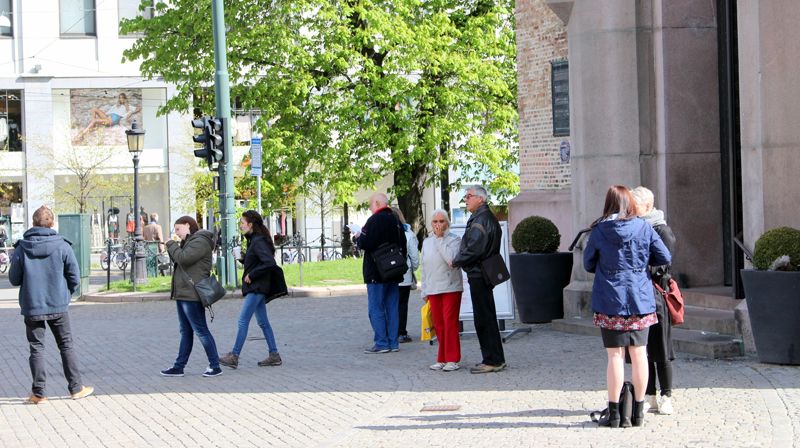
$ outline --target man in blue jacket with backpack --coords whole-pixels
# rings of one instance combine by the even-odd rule
[[[83,385],[77,365],[77,357],[74,351],[68,309],[72,293],[77,290],[80,280],[80,271],[70,243],[54,230],[54,214],[48,207],[42,206],[33,213],[33,226],[26,231],[22,240],[16,241],[8,278],[13,286],[20,286],[19,303],[26,327],[26,333],[30,349],[29,361],[33,379],[32,392],[26,402],[32,404],[39,404],[47,401],[45,390],[46,375],[44,345],[45,331],[48,324],[53,333],[61,355],[65,378],[72,398],[79,399],[91,395],[95,389]]]

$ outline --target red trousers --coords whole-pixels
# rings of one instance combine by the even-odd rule
[[[439,346],[437,362],[460,362],[461,358],[459,331],[459,317],[462,292],[458,291],[431,295],[427,296],[431,308],[431,312],[435,330]]]

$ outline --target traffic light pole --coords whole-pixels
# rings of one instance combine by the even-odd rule
[[[235,280],[234,262],[230,246],[233,238],[237,231],[237,224],[235,218],[234,195],[233,160],[229,75],[227,69],[226,44],[223,0],[212,0],[212,19],[215,59],[215,85],[216,117],[222,121],[223,129],[223,139],[224,161],[219,164],[220,189],[219,194],[220,202],[219,206],[221,217],[221,242],[222,246],[221,261],[222,268],[218,271],[222,285],[232,284]]]

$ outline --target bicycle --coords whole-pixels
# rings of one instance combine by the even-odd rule
[[[306,261],[305,256],[302,251],[302,238],[299,234],[295,234],[290,237],[285,238],[283,244],[280,245],[282,255],[281,256],[282,264],[290,263],[298,261],[302,263]]]
[[[0,249],[0,273],[5,274],[8,269],[10,265],[10,257],[5,246]]]
[[[303,263],[306,261],[305,256],[302,252],[302,248],[299,246],[295,247],[290,247],[289,251],[284,251],[282,255],[282,263],[288,263],[299,262]]]
[[[173,265],[169,256],[166,252],[158,252],[158,245],[155,250],[151,245],[146,244],[145,249],[147,253],[147,259],[155,258],[155,266],[158,273],[160,276],[172,275]]]
[[[338,260],[342,258],[342,253],[338,250],[339,246],[324,246],[320,248],[320,251],[317,256],[317,261],[334,260]],[[341,242],[331,239],[331,243],[337,244]]]
[[[123,244],[118,243],[111,245],[110,258],[107,247],[101,252],[100,259],[100,265],[103,270],[109,270],[109,258],[114,265],[119,269],[124,271],[127,267],[130,261],[130,244],[127,242]],[[105,243],[108,244],[108,239]]]

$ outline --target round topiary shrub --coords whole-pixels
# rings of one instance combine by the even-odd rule
[[[781,263],[780,270],[800,270],[800,230],[789,227],[778,227],[765,232],[756,242],[753,259],[753,264],[756,269],[763,270],[770,269],[771,265],[781,257],[785,256],[789,257],[788,263]]]
[[[561,236],[558,229],[552,221],[546,218],[539,216],[532,216],[524,219],[517,225],[512,235],[512,246],[517,253],[552,253],[556,252],[560,244]]]

